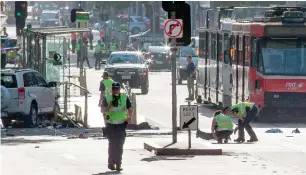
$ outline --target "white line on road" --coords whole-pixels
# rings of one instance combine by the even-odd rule
[[[75,160],[76,158],[74,156],[65,154],[65,155],[62,156],[65,158],[71,160]]]

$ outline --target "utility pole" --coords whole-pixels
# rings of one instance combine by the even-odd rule
[[[172,38],[171,41],[172,65],[172,143],[177,143],[177,102],[176,85],[176,69],[177,71],[176,64],[176,50],[177,52],[176,43],[176,38]],[[171,14],[171,19],[176,19],[176,12],[170,12]]]

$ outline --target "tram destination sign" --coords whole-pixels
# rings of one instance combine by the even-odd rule
[[[304,26],[269,26],[265,27],[265,29],[264,36],[276,36],[306,36],[306,26],[302,25]]]

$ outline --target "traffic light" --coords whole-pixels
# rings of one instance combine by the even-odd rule
[[[23,29],[25,27],[25,23],[26,19],[21,17],[16,17],[16,28],[21,29]]]
[[[182,19],[183,23],[183,37],[181,38],[177,38],[176,40],[177,46],[188,46],[191,42],[191,22],[190,9],[190,5],[186,3],[183,1],[173,1],[175,2],[167,1],[163,1],[162,3],[162,7],[167,13],[168,11],[168,19],[171,19],[171,12],[175,12],[175,19]],[[169,43],[171,43],[171,38],[169,38]]]
[[[73,9],[72,8],[71,13],[70,19],[73,24],[76,20],[76,12],[84,12],[84,10],[82,9]]]
[[[26,19],[28,14],[27,7],[27,1],[15,1],[15,18],[22,18]]]
[[[164,11],[168,12],[172,12],[176,11],[176,12],[180,10],[182,6],[184,6],[186,3],[183,1],[162,1],[162,7]]]

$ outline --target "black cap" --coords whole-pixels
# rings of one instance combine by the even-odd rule
[[[112,88],[116,88],[114,89],[120,88],[120,83],[116,82],[113,82],[112,84]]]
[[[227,106],[223,108],[223,111],[225,111],[231,108],[229,107],[231,106]]]
[[[108,77],[109,76],[108,72],[104,71],[102,77]]]

